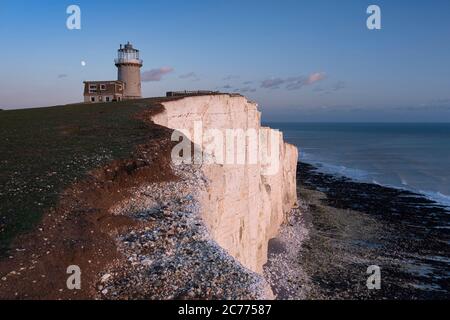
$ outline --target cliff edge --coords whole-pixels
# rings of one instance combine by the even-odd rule
[[[4,183],[1,195],[10,201],[2,203],[1,229],[10,239],[2,244],[6,253],[0,259],[0,299],[255,299],[274,298],[262,274],[262,267],[267,260],[267,246],[290,210],[296,203],[296,180],[297,148],[283,142],[282,132],[262,127],[256,104],[239,95],[216,94],[202,96],[146,99],[102,105],[74,105],[26,111],[6,111],[0,119],[7,144],[1,163],[0,177]],[[81,288],[70,287],[70,272],[74,266],[81,270]],[[34,215],[35,222],[21,232],[15,219],[23,216],[22,222]],[[36,161],[35,153],[52,155],[52,161]],[[18,130],[29,117],[31,126],[18,137]],[[11,167],[11,162],[25,167]]]

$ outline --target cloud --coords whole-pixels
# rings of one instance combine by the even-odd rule
[[[321,96],[329,95],[333,93],[346,88],[346,83],[343,81],[339,81],[328,87],[317,86],[312,90],[315,92],[320,93]]]
[[[262,81],[261,86],[261,88],[270,89],[277,89],[283,84],[287,81],[280,78],[270,78],[272,79],[267,79]]]
[[[319,73],[314,73],[308,76],[307,81],[306,79],[306,84],[309,85],[310,85],[325,79],[326,78],[326,74],[323,72],[317,72]]]
[[[324,80],[326,77],[325,73],[321,72],[317,73],[314,73],[307,76],[292,77],[287,79],[286,82],[287,83],[286,88],[288,90],[298,90],[304,87],[305,86],[313,85],[313,84],[318,82]]]
[[[226,90],[230,92],[238,92],[242,93],[253,92],[257,91],[255,90],[257,89],[249,86],[244,86],[240,88],[238,88],[229,84],[227,84],[225,85],[220,87],[216,87],[216,89],[221,90]]]
[[[247,81],[243,82],[244,85],[248,85],[253,83],[253,81]]]
[[[291,90],[296,90],[300,89],[306,85],[308,84],[308,77],[300,76],[298,77],[292,77],[287,79],[286,81],[287,85],[286,84],[286,89]]]
[[[333,92],[334,91],[338,91],[342,89],[346,88],[346,85],[344,81],[340,81],[336,82],[332,87]]]
[[[170,73],[174,71],[174,69],[170,67],[161,67],[161,68],[149,70],[142,73],[142,82],[150,82],[161,81],[163,76]]]
[[[221,80],[223,80],[226,81],[238,79],[241,77],[237,75],[229,75],[225,77]]]
[[[449,111],[450,109],[450,99],[448,98],[441,98],[437,99],[433,99],[428,102],[420,104],[421,105],[411,106],[400,106],[395,108],[396,110],[405,111]]]
[[[298,90],[304,87],[304,86],[308,86],[323,80],[326,78],[326,74],[322,72],[319,72],[308,75],[310,76],[303,76],[291,77],[283,79],[284,78],[274,78],[263,80],[261,83],[261,88],[270,89],[279,89],[282,85],[288,90]]]
[[[199,80],[199,78],[195,72],[188,72],[190,73],[183,74],[178,77],[181,79],[191,79],[195,81]]]
[[[256,88],[253,88],[249,86],[248,86],[241,88],[235,90],[238,92],[244,93],[251,92],[255,92],[256,90]]]
[[[66,78],[69,76],[66,74],[59,74],[57,77],[59,79]]]

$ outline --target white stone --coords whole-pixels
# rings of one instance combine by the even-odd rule
[[[111,278],[111,274],[107,273],[108,274],[104,274],[101,278],[101,282],[104,283],[107,281]]]

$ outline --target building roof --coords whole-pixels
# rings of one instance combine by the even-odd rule
[[[118,80],[105,80],[101,81],[95,80],[97,81],[83,81],[83,83],[113,83],[113,82],[115,83],[124,84],[124,81]]]

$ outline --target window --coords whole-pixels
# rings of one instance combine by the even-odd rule
[[[96,93],[97,91],[97,85],[94,85],[90,84],[89,87],[89,93]]]
[[[119,85],[118,88],[119,91],[122,91],[123,87],[122,89],[122,85]]]
[[[103,101],[103,97],[101,96],[99,96],[99,101]]]
[[[121,101],[121,97],[120,96],[116,98],[118,99],[116,100]]]
[[[93,95],[91,98],[90,96],[90,101],[93,102],[95,102],[95,98]]]
[[[108,102],[110,102],[110,97],[105,97],[105,101]]]
[[[100,84],[100,90],[104,91],[105,89],[106,91],[106,85],[104,84]]]

